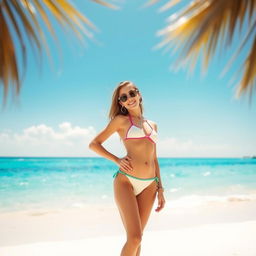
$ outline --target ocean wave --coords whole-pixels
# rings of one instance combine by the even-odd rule
[[[208,205],[214,203],[224,203],[241,202],[256,201],[256,194],[237,194],[222,196],[215,196],[205,195],[207,196],[194,194],[194,195],[183,196],[177,199],[173,200],[168,200],[167,204],[171,206],[169,207],[178,208],[189,208],[197,206]]]
[[[207,171],[209,172],[206,172],[201,175],[206,176],[212,175],[211,174],[211,172]]]

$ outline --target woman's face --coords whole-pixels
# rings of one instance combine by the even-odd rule
[[[134,109],[138,107],[139,107],[140,99],[140,95],[139,91],[135,97],[131,97],[129,93],[132,89],[133,92],[135,90],[134,86],[130,84],[131,85],[127,85],[121,88],[119,92],[119,97],[125,94],[127,96],[127,100],[124,102],[123,103],[120,99],[119,103],[127,109]]]

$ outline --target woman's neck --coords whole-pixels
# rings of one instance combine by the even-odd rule
[[[140,119],[143,117],[141,113],[141,110],[139,109],[135,109],[137,110],[131,110],[133,111],[129,110],[129,113],[132,117]]]

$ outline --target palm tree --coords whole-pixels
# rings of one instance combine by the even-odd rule
[[[256,39],[255,35],[256,27],[255,11],[256,7],[256,0],[196,0],[187,7],[171,16],[169,25],[157,34],[166,36],[163,41],[156,48],[166,45],[170,47],[172,42],[176,41],[176,49],[182,49],[182,55],[174,65],[179,67],[190,63],[190,70],[193,70],[202,48],[204,51],[203,67],[207,68],[209,62],[216,50],[217,42],[222,46],[231,44],[236,26],[240,21],[240,28],[245,21],[247,14],[249,26],[247,33],[241,43],[236,53],[226,67],[223,73],[225,73],[227,69],[246,44],[252,37],[253,41],[250,50],[243,64],[243,75],[237,86],[236,97],[240,97],[242,93],[249,93],[251,102],[252,91],[255,86],[256,74]],[[8,89],[11,85],[15,86],[17,96],[20,91],[21,84],[16,52],[18,44],[21,48],[23,66],[26,67],[26,56],[27,46],[25,43],[25,37],[27,36],[31,44],[36,46],[36,49],[41,53],[42,44],[44,46],[49,57],[50,57],[48,46],[42,29],[39,24],[40,20],[39,15],[53,37],[57,41],[54,29],[50,22],[48,14],[52,14],[64,28],[68,28],[76,34],[79,39],[83,39],[82,34],[85,34],[88,38],[93,39],[92,33],[84,27],[85,24],[92,29],[96,29],[92,22],[83,15],[72,5],[66,0],[0,0],[0,81],[4,86],[4,105],[6,104],[6,100]],[[165,11],[180,2],[182,0],[171,0],[161,7],[159,11]],[[100,0],[92,0],[97,3],[113,9],[119,9],[119,7]],[[149,0],[146,5],[148,6],[160,1],[158,0]],[[229,32],[225,38],[225,30]],[[20,43],[13,43],[16,39]],[[21,33],[24,29],[25,33]]]
[[[49,13],[65,28],[70,29],[81,40],[83,40],[82,35],[86,35],[88,38],[93,39],[93,34],[85,27],[85,23],[90,28],[95,30],[97,29],[90,20],[83,15],[71,4],[69,0],[0,0],[0,81],[4,88],[4,98],[3,105],[5,105],[8,91],[8,89],[11,85],[15,87],[16,96],[19,94],[21,86],[21,76],[17,61],[17,54],[18,46],[20,47],[22,54],[22,61],[25,72],[26,64],[26,57],[28,45],[24,41],[29,38],[30,45],[35,46],[35,48],[40,54],[43,45],[49,57],[50,55],[44,33],[40,25],[41,21],[47,28],[57,43],[57,38],[49,17]],[[118,9],[118,7],[112,4],[99,0],[92,0],[97,3],[113,9]]]
[[[218,44],[223,48],[231,44],[238,23],[240,23],[240,34],[242,25],[248,20],[248,26],[246,34],[240,44],[237,51],[232,57],[222,73],[222,76],[227,70],[231,64],[248,42],[252,42],[250,48],[241,68],[242,70],[242,77],[238,83],[235,97],[238,98],[243,94],[249,93],[250,99],[249,98],[250,105],[253,90],[256,86],[256,12],[256,0],[197,0],[192,2],[183,9],[173,14],[170,18],[166,27],[158,32],[158,35],[164,36],[164,40],[155,47],[160,48],[166,45],[169,49],[174,44],[175,50],[180,49],[181,53],[178,59],[173,65],[179,68],[190,63],[190,71],[193,71],[202,49],[203,59],[203,65],[204,71],[208,66],[209,62],[216,51],[216,47]],[[165,11],[180,2],[180,0],[170,0],[158,10],[161,12]],[[150,0],[147,5],[154,4],[160,0]]]

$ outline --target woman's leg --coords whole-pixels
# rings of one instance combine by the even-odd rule
[[[141,242],[142,238],[142,230],[141,223],[137,201],[133,191],[132,185],[126,176],[118,173],[114,180],[114,191],[115,201],[118,207],[126,232],[127,236],[127,240],[121,252],[121,256],[136,256],[136,252]]]
[[[141,222],[142,228],[142,233],[144,229],[149,218],[156,196],[157,190],[157,183],[154,181],[146,188],[136,197],[138,205]],[[140,254],[141,246],[139,246],[136,253],[136,256],[140,256]]]

